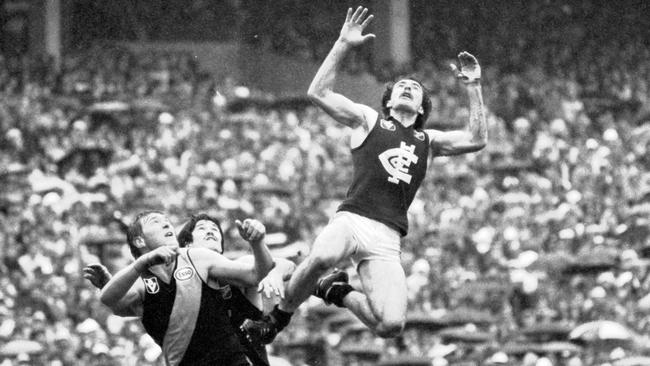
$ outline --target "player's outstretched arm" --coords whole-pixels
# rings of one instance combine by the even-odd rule
[[[198,271],[202,273],[210,279],[216,280],[222,283],[227,283],[238,287],[245,288],[257,286],[259,280],[254,261],[231,260],[220,254],[205,248],[192,248],[188,250],[188,254]]]
[[[263,293],[269,299],[273,293],[274,294],[284,299],[284,293],[285,281],[288,281],[295,270],[296,264],[289,260],[282,258],[274,257],[275,266],[259,283],[257,287],[257,292]],[[247,255],[236,259],[237,262],[252,263],[254,259],[253,255]]]
[[[129,291],[141,274],[147,269],[152,266],[173,262],[178,254],[177,251],[178,248],[164,247],[160,247],[139,257],[135,261],[112,277],[102,290],[100,294],[100,300],[103,304],[112,309],[121,306],[129,306],[133,304],[124,304],[124,300]],[[133,298],[132,301],[143,301],[140,295],[139,298]]]
[[[469,95],[470,113],[469,122],[463,130],[443,131],[430,129],[426,131],[429,136],[433,150],[435,155],[455,155],[473,152],[480,150],[486,146],[487,142],[487,123],[480,82],[481,71],[478,62],[474,56],[467,52],[461,52],[458,56],[461,67],[459,71],[455,64],[450,65],[456,76],[466,87]]]
[[[266,234],[266,230],[264,225],[260,221],[252,219],[246,219],[242,222],[236,219],[236,223],[240,236],[250,244],[253,252],[255,272],[255,285],[266,276],[274,268],[275,264],[270,252],[264,241]]]
[[[238,261],[234,261],[229,259],[222,255],[204,248],[194,248],[187,252],[195,263],[198,269],[202,268],[207,269],[207,276],[214,279],[242,287],[250,287],[257,286],[260,280],[264,278],[274,266],[275,264],[268,248],[264,242],[265,234],[265,227],[261,222],[251,219],[247,219],[242,222],[238,220],[236,222],[239,232],[243,239],[250,243],[253,253],[254,262]]]
[[[346,54],[351,48],[362,44],[368,40],[374,38],[374,34],[362,35],[363,31],[372,19],[374,15],[367,15],[368,9],[359,6],[354,12],[352,8],[348,8],[346,19],[342,27],[339,37],[317,72],[308,90],[308,95],[311,100],[338,122],[353,128],[361,127],[368,128],[368,123],[374,123],[377,113],[370,107],[355,103],[346,97],[333,91],[338,70]]]

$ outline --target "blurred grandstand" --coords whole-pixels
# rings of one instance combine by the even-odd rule
[[[306,84],[337,35],[342,12],[352,1],[60,1],[60,54],[44,56],[52,39],[33,39],[43,30],[38,18],[52,14],[27,1],[3,1],[0,86],[0,365],[159,365],[160,351],[136,321],[114,317],[98,302],[97,293],[80,277],[83,265],[100,260],[114,269],[122,267],[129,256],[117,222],[144,208],[164,208],[179,225],[190,212],[208,211],[223,219],[227,239],[235,253],[245,248],[232,224],[237,217],[254,216],[267,224],[273,252],[299,261],[342,197],[349,181],[350,164],[344,130],[304,99]],[[446,65],[462,49],[474,53],[484,67],[483,87],[490,118],[490,145],[481,153],[465,157],[436,159],[410,211],[411,230],[401,246],[408,277],[410,314],[404,336],[387,341],[375,337],[348,315],[312,299],[269,349],[292,365],[648,365],[650,354],[650,281],[648,267],[650,255],[650,19],[645,1],[481,1],[415,0],[409,2],[411,60],[400,64],[377,57],[381,49],[364,48],[349,58],[345,88],[376,108],[380,99],[362,93],[405,71],[418,73],[432,91],[433,111],[427,125],[443,129],[461,124],[468,114],[461,92]],[[359,1],[364,5],[386,7],[386,1]]]

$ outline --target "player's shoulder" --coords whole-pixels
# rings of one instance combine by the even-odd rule
[[[428,137],[430,142],[434,142],[440,135],[442,132],[442,131],[434,129],[429,129],[422,129],[421,131],[425,133]]]

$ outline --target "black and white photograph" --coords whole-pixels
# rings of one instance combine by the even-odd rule
[[[0,366],[650,366],[650,2],[641,0],[0,0]]]

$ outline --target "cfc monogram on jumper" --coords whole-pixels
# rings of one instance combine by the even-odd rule
[[[412,176],[408,172],[409,166],[414,163],[418,163],[418,158],[414,153],[415,145],[408,145],[402,141],[399,148],[393,148],[385,151],[379,155],[379,159],[383,167],[390,175],[388,181],[395,184],[398,184],[400,180],[408,184],[411,182]]]

